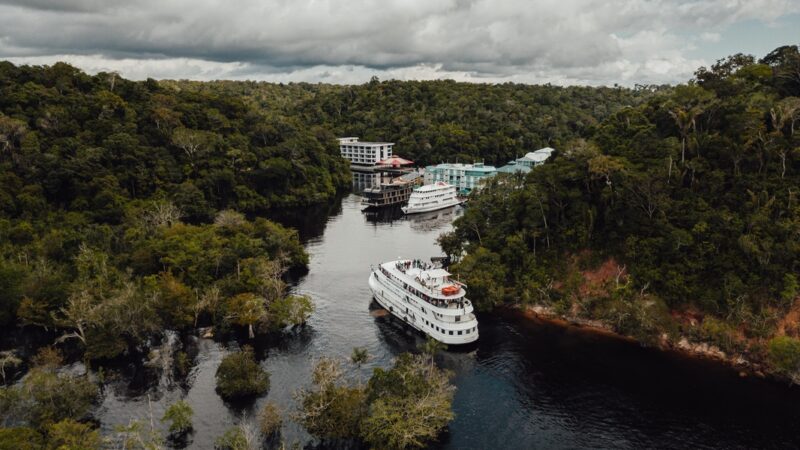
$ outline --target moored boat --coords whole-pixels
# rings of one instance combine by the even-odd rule
[[[384,263],[372,268],[368,283],[376,301],[393,315],[414,328],[439,341],[449,345],[467,344],[478,340],[478,325],[471,302],[466,297],[466,285],[450,278],[450,274],[445,270],[419,260],[401,259]]]
[[[363,195],[362,204],[365,208],[371,208],[373,209],[403,204],[408,201],[413,188],[412,183],[386,183],[378,186],[365,189],[362,194]]]
[[[463,201],[457,196],[456,187],[447,183],[441,181],[428,185],[424,185],[413,190],[409,198],[408,203],[402,210],[406,214],[420,213],[434,211],[446,208],[460,204]]]

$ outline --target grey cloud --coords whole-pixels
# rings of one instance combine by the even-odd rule
[[[540,0],[535,2],[486,0],[241,0],[225,2],[220,0],[61,0],[0,0],[0,56],[17,58],[71,55],[87,63],[127,65],[121,61],[139,60],[172,74],[173,69],[203,66],[238,76],[246,72],[267,77],[277,73],[335,79],[347,73],[334,67],[355,67],[350,73],[420,73],[467,78],[496,79],[558,76],[571,80],[595,80],[597,74],[659,78],[658,63],[649,60],[654,51],[677,71],[697,62],[682,57],[672,29],[703,31],[744,19],[769,20],[799,8],[792,0]]]
[[[15,6],[39,10],[62,12],[89,12],[102,10],[124,3],[120,0],[1,0],[0,4]]]

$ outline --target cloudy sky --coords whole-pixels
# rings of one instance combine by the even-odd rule
[[[0,58],[26,64],[48,64],[64,60],[90,72],[116,70],[129,78],[245,79],[345,83],[363,83],[375,74],[382,79],[451,79],[480,82],[512,82],[599,85],[684,82],[696,68],[733,53],[744,52],[761,56],[779,45],[800,43],[800,0],[227,0],[0,0]]]

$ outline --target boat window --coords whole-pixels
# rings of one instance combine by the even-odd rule
[[[458,332],[458,335],[462,335],[462,331],[460,329]]]
[[[449,335],[453,335],[453,330],[450,330],[449,333]]]

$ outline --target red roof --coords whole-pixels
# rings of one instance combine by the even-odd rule
[[[414,162],[410,160],[405,159],[398,156],[392,156],[386,159],[385,159],[378,162],[379,165],[383,165],[396,167],[414,164]]]

